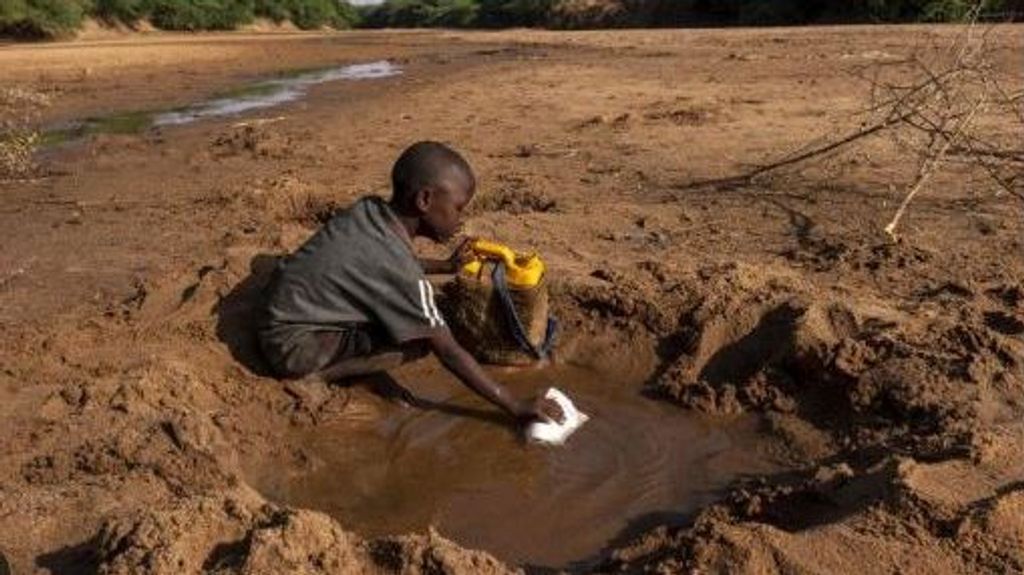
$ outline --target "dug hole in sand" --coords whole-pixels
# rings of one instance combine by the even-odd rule
[[[395,378],[423,400],[422,408],[405,407],[353,390],[348,408],[356,416],[293,437],[308,456],[300,465],[251,461],[247,479],[268,498],[287,505],[324,510],[361,535],[376,537],[419,531],[433,525],[439,533],[466,547],[482,549],[509,563],[549,567],[583,566],[597,559],[604,550],[654,525],[678,523],[741,475],[773,471],[775,467],[760,453],[755,419],[740,417],[722,421],[686,412],[642,396],[642,384],[652,374],[653,356],[650,349],[596,350],[534,371],[520,368],[494,374],[518,396],[538,395],[554,384],[572,394],[573,401],[592,418],[561,447],[524,446],[521,433],[433,363],[401,370]]]

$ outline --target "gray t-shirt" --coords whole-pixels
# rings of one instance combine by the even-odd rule
[[[434,330],[447,328],[435,304],[433,288],[426,278],[407,233],[383,198],[364,197],[333,217],[297,251],[280,262],[267,288],[266,326],[264,332],[274,332],[276,338],[287,338],[303,331],[345,329],[353,324],[373,324],[380,327],[396,344],[429,336]]]

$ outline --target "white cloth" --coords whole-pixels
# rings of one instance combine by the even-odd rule
[[[581,426],[589,419],[587,415],[577,409],[570,399],[562,392],[554,388],[549,388],[544,396],[557,403],[561,407],[564,417],[562,424],[554,422],[536,421],[528,425],[526,431],[526,436],[529,441],[539,443],[551,445],[561,445]]]

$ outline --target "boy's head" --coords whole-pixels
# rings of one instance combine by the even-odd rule
[[[471,168],[462,156],[444,144],[430,141],[422,141],[412,145],[403,152],[395,163],[392,170],[392,194],[391,203],[400,214],[418,217],[420,221],[420,233],[438,242],[446,241],[457,232],[461,224],[461,212],[475,194],[476,180]]]

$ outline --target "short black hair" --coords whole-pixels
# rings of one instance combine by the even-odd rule
[[[433,141],[420,141],[406,148],[396,161],[392,169],[392,202],[405,207],[418,190],[437,183],[449,169],[460,170],[475,186],[475,178],[468,162],[457,152],[444,144]]]

